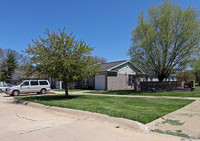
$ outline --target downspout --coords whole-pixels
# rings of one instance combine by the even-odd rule
[[[105,90],[108,90],[107,83],[107,71],[105,74]]]

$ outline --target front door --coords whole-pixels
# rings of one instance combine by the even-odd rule
[[[25,93],[30,91],[30,86],[29,81],[24,81],[22,85],[21,83],[20,89],[20,93]]]

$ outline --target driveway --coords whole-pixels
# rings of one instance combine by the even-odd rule
[[[70,113],[60,111],[52,110],[49,108],[34,107],[29,105],[24,105],[11,103],[13,100],[13,98],[1,93],[0,98],[0,141],[23,141],[21,140],[29,141],[37,141],[35,140],[44,141],[65,141],[63,140],[72,141],[161,141],[180,141],[181,138],[173,136],[168,135],[149,132],[137,128],[130,128],[127,126],[122,126],[116,122],[110,122],[103,120],[97,119],[92,116],[93,114],[89,116],[83,112],[82,114],[76,114],[76,110]]]

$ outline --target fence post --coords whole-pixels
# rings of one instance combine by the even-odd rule
[[[193,81],[191,81],[191,91],[194,91],[195,89],[195,82]]]

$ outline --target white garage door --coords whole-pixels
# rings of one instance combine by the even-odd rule
[[[105,90],[105,75],[95,75],[95,90]]]

